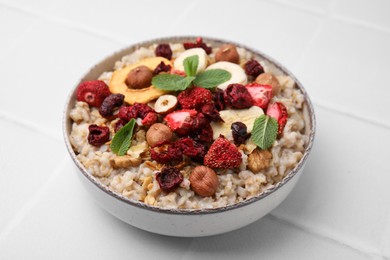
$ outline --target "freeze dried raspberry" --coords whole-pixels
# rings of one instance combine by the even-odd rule
[[[156,179],[158,182],[161,190],[162,190],[166,192],[170,192],[177,188],[183,180],[184,179],[182,174],[181,173],[177,168],[173,167],[164,167],[159,173],[158,171],[156,175]]]
[[[134,103],[134,105],[130,106],[124,106],[119,109],[118,117],[126,121],[128,121],[133,118],[138,118],[144,119],[147,115],[150,112],[154,112],[154,111],[151,107],[146,104],[138,103]]]
[[[99,109],[99,113],[104,117],[107,118],[112,116],[114,112],[114,109],[119,107],[123,104],[124,100],[124,95],[120,94],[112,94],[107,97],[104,100],[102,104]]]
[[[232,134],[235,144],[238,145],[245,143],[245,141],[249,138],[250,134],[249,135],[247,131],[247,127],[244,123],[240,122],[234,122],[231,126]]]
[[[249,76],[256,77],[261,74],[264,73],[264,69],[263,68],[259,62],[253,59],[245,63],[244,67],[245,73]]]
[[[151,148],[150,147],[150,152],[151,158],[159,163],[164,164],[172,164],[178,161],[182,161],[183,157],[182,156],[182,151],[180,147],[175,143],[171,143],[173,144],[164,144],[157,147]]]
[[[158,119],[157,114],[157,113],[153,111],[151,112],[150,112],[144,117],[142,121],[142,125],[147,126],[145,127],[149,127],[154,124],[157,120]]]
[[[189,157],[195,161],[201,162],[206,153],[206,149],[204,145],[201,144],[190,138],[182,138],[175,142],[180,148],[183,154]]]
[[[211,103],[202,105],[201,112],[208,117],[211,121],[218,122],[224,122],[220,115],[218,110],[216,109],[215,104]]]
[[[170,72],[170,71],[172,67],[171,65],[166,65],[162,60],[161,63],[158,65],[156,67],[153,72],[153,75],[157,75],[162,72]]]
[[[163,57],[169,60],[172,58],[172,52],[171,48],[169,44],[162,43],[157,46],[155,50],[155,55],[161,57]]]
[[[248,91],[243,85],[239,84],[231,84],[225,89],[224,93],[224,97],[225,103],[234,108],[241,109],[250,107],[253,105],[253,101],[251,96]]]
[[[223,110],[225,109],[224,92],[224,91],[220,89],[216,89],[216,90],[213,94],[213,99],[215,106],[215,108],[219,111]]]
[[[211,54],[212,50],[212,48],[206,45],[203,41],[202,37],[198,37],[196,40],[196,42],[187,42],[183,43],[184,48],[187,50],[187,49],[196,48],[200,48],[204,49],[207,54]]]
[[[110,133],[109,128],[105,126],[99,126],[95,124],[93,124],[89,126],[89,133],[87,139],[89,143],[90,144],[94,146],[100,146],[104,144],[109,141]]]
[[[212,102],[212,94],[210,90],[199,87],[195,87],[187,89],[179,94],[177,98],[179,103],[183,109],[195,109],[199,110],[204,104],[207,104]]]
[[[79,84],[78,88],[77,89],[77,100],[79,101],[83,101],[94,107],[100,107],[103,102],[104,99],[111,94],[108,87],[103,81],[99,80],[94,80],[90,81],[85,81]]]
[[[221,135],[220,137],[216,139],[209,149],[207,153],[204,158],[204,165],[214,168],[220,168],[225,169],[238,167],[242,161],[242,156],[235,145],[229,142],[225,137]]]

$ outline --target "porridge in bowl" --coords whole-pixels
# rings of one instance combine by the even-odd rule
[[[156,208],[192,210],[219,208],[241,202],[257,196],[281,182],[302,159],[309,141],[309,130],[306,126],[308,121],[304,95],[293,79],[268,61],[256,55],[247,49],[233,44],[213,45],[199,38],[192,42],[166,42],[137,48],[117,61],[111,71],[104,72],[98,78],[80,83],[76,91],[77,99],[69,114],[72,124],[69,139],[78,160],[95,179],[110,190],[132,201],[137,201]]]

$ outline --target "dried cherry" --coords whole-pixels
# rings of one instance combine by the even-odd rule
[[[100,146],[104,144],[109,141],[110,133],[110,131],[108,127],[104,126],[99,126],[95,124],[93,124],[89,126],[89,133],[87,139],[89,144],[90,144],[94,146]]]
[[[155,55],[161,57],[163,57],[169,60],[172,58],[172,51],[169,44],[163,43],[157,46],[155,50]]]
[[[162,190],[166,192],[170,192],[177,188],[183,180],[184,179],[182,174],[177,168],[173,167],[165,167],[159,172],[157,172],[156,176],[156,180],[157,180],[161,189]]]
[[[242,109],[250,107],[253,105],[253,101],[251,96],[247,89],[243,85],[239,84],[231,84],[225,89],[224,94],[224,99],[226,103],[227,104],[233,108]]]
[[[112,116],[114,112],[114,109],[119,107],[123,104],[124,100],[124,95],[120,94],[110,94],[109,96],[104,99],[102,104],[99,109],[99,113],[104,117],[107,118]]]

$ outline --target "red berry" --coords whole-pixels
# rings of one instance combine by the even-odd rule
[[[102,104],[99,109],[99,112],[102,116],[107,118],[113,116],[114,110],[114,109],[119,107],[123,104],[124,100],[124,95],[120,94],[110,94],[109,96],[105,98]]]
[[[150,112],[144,117],[142,121],[142,125],[147,126],[145,127],[149,127],[154,124],[157,120],[158,119],[157,114],[157,113],[153,111],[151,112]]]
[[[130,106],[124,106],[119,109],[118,117],[126,121],[128,121],[133,118],[139,118],[143,119],[151,112],[155,112],[151,107],[146,104],[138,103],[134,103],[134,105]]]
[[[164,144],[157,147],[151,148],[150,151],[151,158],[159,163],[166,164],[171,164],[178,161],[182,161],[183,158],[181,149],[177,144],[173,143],[171,144]]]
[[[153,72],[153,75],[156,75],[162,72],[170,72],[170,71],[172,67],[171,65],[166,65],[162,60],[161,63],[158,65],[156,67]]]
[[[109,89],[107,85],[102,81],[98,80],[94,80],[90,81],[87,81],[80,83],[77,89],[77,100],[79,101],[83,101],[94,107],[100,107],[106,97],[107,97],[111,94]]]
[[[269,103],[273,96],[272,91],[272,87],[268,85],[264,85],[254,82],[249,84],[245,86],[253,100],[253,105],[255,105],[263,109],[266,109]]]
[[[187,49],[196,48],[203,48],[207,54],[211,54],[212,50],[212,48],[208,46],[204,43],[202,38],[200,37],[199,36],[196,40],[196,42],[187,42],[183,43],[184,48],[187,50]]]
[[[93,124],[89,126],[89,133],[87,139],[89,143],[90,144],[96,146],[100,146],[104,144],[109,141],[110,133],[110,131],[108,127],[104,126],[99,126],[95,124]]]
[[[162,43],[157,46],[155,50],[155,54],[156,56],[163,57],[169,60],[172,58],[172,51],[169,44]]]
[[[186,135],[193,129],[194,125],[194,121],[198,113],[196,110],[184,109],[183,110],[179,110],[171,113],[166,116],[165,116],[164,120],[166,121],[169,128],[176,133],[180,135]]]
[[[199,109],[205,104],[211,103],[212,101],[212,94],[210,90],[199,87],[195,87],[187,89],[179,94],[177,98],[179,103],[183,109]]]
[[[206,151],[205,147],[201,144],[190,138],[183,138],[175,142],[178,147],[180,147],[181,150],[183,154],[191,158],[195,161],[201,162],[206,153]]]
[[[269,105],[266,112],[267,115],[276,119],[278,123],[278,135],[280,135],[282,134],[288,118],[288,113],[286,107],[280,102],[274,102],[276,103],[269,104]]]
[[[212,121],[219,122],[223,122],[223,120],[220,115],[218,110],[216,108],[215,104],[211,103],[202,105],[201,112],[205,115]]]
[[[244,67],[245,71],[245,73],[249,76],[256,77],[261,74],[264,73],[264,69],[263,68],[259,62],[253,59],[245,63]]]
[[[157,180],[161,189],[162,190],[166,192],[170,192],[177,188],[183,180],[184,179],[182,174],[181,173],[177,168],[173,167],[165,167],[159,172],[157,172],[156,176],[156,180]]]
[[[222,135],[214,141],[204,158],[204,165],[214,168],[220,168],[224,169],[237,167],[241,164],[242,160],[242,156],[237,147],[228,140]]]
[[[224,94],[224,99],[226,104],[234,108],[241,109],[250,107],[253,105],[253,101],[251,96],[246,87],[240,84],[231,84],[225,89]]]

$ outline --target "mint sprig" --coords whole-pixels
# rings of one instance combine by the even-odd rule
[[[209,89],[214,88],[219,85],[231,79],[231,73],[225,70],[219,69],[215,69],[207,70],[196,75],[199,62],[199,55],[194,55],[188,57],[183,60],[183,64],[186,76],[182,76],[174,74],[163,74],[157,75],[152,78],[152,85],[159,89],[167,91],[182,91],[194,85],[200,87]]]
[[[121,156],[125,155],[131,144],[132,134],[133,136],[133,130],[136,122],[134,118],[133,118],[117,132],[114,136],[110,145],[111,150],[116,154],[120,156]]]
[[[251,137],[252,141],[259,147],[264,150],[266,150],[272,146],[277,136],[278,128],[278,124],[276,119],[272,117],[266,115],[262,115],[256,119],[252,130]]]

